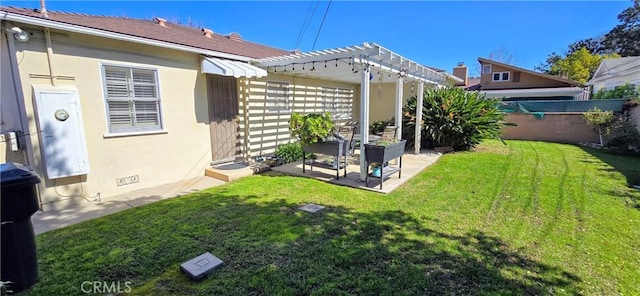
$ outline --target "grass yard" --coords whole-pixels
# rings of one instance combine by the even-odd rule
[[[82,294],[80,286],[83,281],[132,281],[133,295],[407,295],[479,294],[640,295],[640,191],[628,187],[630,183],[640,183],[640,159],[605,154],[575,146],[534,142],[509,141],[507,146],[491,141],[483,144],[476,152],[445,155],[434,165],[391,194],[385,195],[333,185],[310,179],[275,175],[254,176],[220,187],[130,210],[37,236],[41,280],[29,294],[36,295],[65,295]],[[179,271],[179,263],[208,251],[224,260],[226,265],[196,284]],[[313,215],[296,211],[297,207],[309,201],[327,206],[323,212]]]

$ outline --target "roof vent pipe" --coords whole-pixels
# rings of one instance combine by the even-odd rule
[[[162,18],[156,17],[154,20],[157,24],[163,27],[166,27],[166,24],[167,20]]]
[[[40,13],[41,13],[43,17],[48,18],[48,14],[46,9],[45,0],[40,0],[40,7],[41,5]]]
[[[242,42],[242,38],[240,34],[235,32],[230,34],[227,37],[231,40],[239,42]]]
[[[204,28],[202,28],[203,33],[204,31],[204,36],[208,38],[212,38],[213,32],[212,30]]]

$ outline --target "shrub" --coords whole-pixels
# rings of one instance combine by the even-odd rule
[[[635,155],[640,155],[640,133],[634,124],[632,122],[621,120],[612,125],[611,130],[612,130],[610,138],[606,145],[606,146],[616,148],[625,153]]]
[[[506,114],[498,108],[501,100],[493,99],[487,99],[477,92],[468,92],[458,87],[447,87],[440,89],[428,89],[424,91],[423,112],[421,126],[423,143],[430,143],[434,146],[449,146],[458,151],[468,150],[474,147],[486,138],[499,138]],[[417,98],[415,96],[409,99],[403,113],[403,137],[409,141],[414,142]]]
[[[638,87],[634,84],[625,83],[624,85],[614,87],[613,89],[603,89],[605,88],[600,89],[593,94],[592,99],[621,99],[640,98],[640,87]]]
[[[303,155],[302,146],[299,142],[291,142],[293,143],[282,144],[278,146],[274,154],[280,158],[286,163],[289,163],[301,160]],[[311,158],[312,154],[307,153],[307,158]]]
[[[334,125],[331,113],[327,112],[320,114],[312,114],[302,115],[296,112],[291,115],[290,124],[290,129],[293,137],[297,138],[303,144],[310,144],[322,141],[332,132]]]

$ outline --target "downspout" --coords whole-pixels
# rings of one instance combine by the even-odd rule
[[[20,125],[23,132],[25,147],[26,152],[24,156],[25,162],[28,166],[34,169],[36,165],[33,147],[31,139],[31,133],[29,129],[29,125],[25,103],[24,94],[22,90],[22,82],[19,74],[19,70],[15,54],[17,52],[15,49],[15,42],[11,35],[5,30],[5,35],[7,42],[7,47],[10,66],[12,77],[12,81],[14,86],[15,96],[17,102]],[[40,186],[36,186],[36,190],[38,198],[40,210],[43,210],[40,192]],[[5,28],[10,28],[14,27],[11,23],[4,22]]]
[[[53,87],[57,86],[57,77],[54,73],[53,64],[52,66],[53,54],[52,45],[50,33],[50,29],[47,27],[45,27],[44,30],[45,37],[47,50],[47,59],[49,68],[49,72],[51,79],[51,83]],[[46,11],[45,14],[46,16]]]

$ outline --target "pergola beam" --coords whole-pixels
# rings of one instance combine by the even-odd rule
[[[434,83],[442,83],[446,80],[444,75],[394,53],[376,44],[370,44],[366,43],[360,46],[353,46],[302,53],[261,59],[254,62],[257,66],[269,68],[270,67],[283,67],[295,64],[310,64],[314,62],[322,65],[325,61],[328,62],[338,59],[343,60],[350,60],[354,63],[371,65],[392,73],[398,73],[404,69],[408,78]],[[325,79],[334,80],[329,77],[324,77]]]

